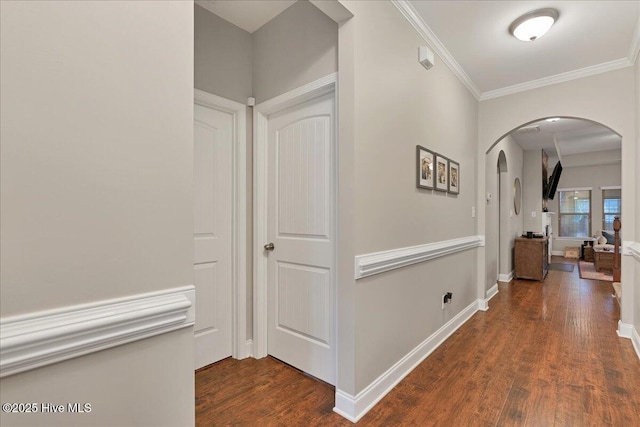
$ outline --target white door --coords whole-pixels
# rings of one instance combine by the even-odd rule
[[[334,204],[335,108],[334,91],[301,105],[269,117],[268,124],[267,242],[274,245],[273,250],[265,250],[267,257],[268,353],[275,357],[331,384],[335,383],[334,294],[335,243]]]
[[[196,290],[195,357],[195,368],[197,369],[232,355],[232,280],[231,275],[232,259],[232,204],[233,118],[232,114],[195,103],[194,110],[194,244],[195,249],[194,272],[194,282]]]

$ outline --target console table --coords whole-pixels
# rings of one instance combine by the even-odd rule
[[[521,278],[542,281],[546,277],[548,270],[548,236],[541,238],[516,238],[515,241],[514,255],[515,273],[516,278]]]

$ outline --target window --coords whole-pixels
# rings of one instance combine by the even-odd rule
[[[559,237],[573,237],[583,238],[591,236],[591,190],[564,190],[559,192]]]
[[[621,217],[621,189],[606,189],[602,190],[603,208],[602,212],[603,212],[602,216],[603,220],[602,225],[602,230],[613,230],[613,221],[616,216]]]

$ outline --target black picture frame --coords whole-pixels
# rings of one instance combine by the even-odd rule
[[[435,160],[436,153],[422,146],[418,145],[416,147],[416,187],[424,189],[433,190],[435,185],[435,176],[433,168]]]
[[[448,171],[448,192],[452,194],[459,194],[460,190],[460,167],[459,162],[454,161],[449,158]]]
[[[447,192],[449,189],[448,181],[449,183],[449,159],[441,154],[436,153],[435,159],[434,176],[435,180],[434,189],[437,191]]]

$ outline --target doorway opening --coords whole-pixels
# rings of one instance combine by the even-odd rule
[[[503,247],[511,245],[514,239],[528,231],[549,237],[549,255],[564,256],[565,248],[581,249],[585,242],[605,232],[612,216],[622,210],[612,211],[624,202],[624,190],[621,186],[622,139],[620,135],[608,127],[587,119],[571,117],[547,117],[525,123],[504,134],[486,153],[486,189],[500,188],[500,208],[487,202],[485,227],[488,235],[493,231],[500,236],[495,239],[487,238],[487,246],[496,246],[486,252],[487,281],[492,280],[491,272],[499,271],[499,277],[503,277]],[[502,204],[502,196],[507,194],[508,204],[515,203],[515,192],[512,188],[515,178],[520,179],[522,195],[520,215]],[[501,169],[503,153],[508,167],[505,174]],[[513,254],[507,254],[507,262],[513,262]],[[493,173],[497,161],[499,174]],[[506,238],[502,228],[508,229]],[[580,197],[586,192],[590,197]],[[508,177],[503,184],[503,176]],[[585,255],[580,250],[580,258]],[[553,172],[562,169],[561,173]]]

